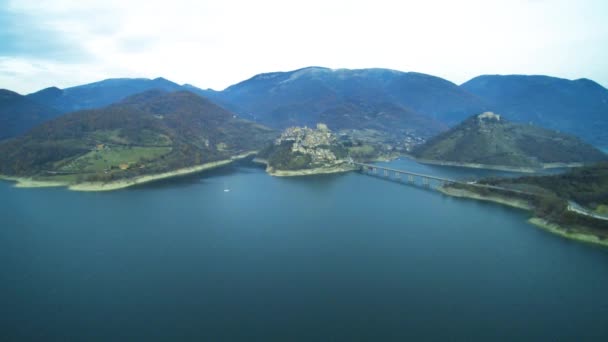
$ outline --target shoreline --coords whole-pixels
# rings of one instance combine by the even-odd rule
[[[569,239],[581,242],[595,244],[608,247],[608,239],[602,240],[596,235],[578,231],[574,231],[554,223],[545,220],[539,217],[533,216],[526,220],[531,224],[546,231],[560,236]],[[466,198],[481,201],[491,202],[527,211],[531,213],[534,209],[527,201],[518,199],[511,199],[500,196],[486,196],[464,189],[447,188],[442,186],[437,189],[445,195],[460,198]]]
[[[266,165],[266,173],[272,176],[279,177],[307,176],[312,175],[327,174],[347,172],[355,170],[353,167],[346,166],[345,163],[337,165],[333,167],[328,167],[308,169],[294,170],[278,170],[273,168],[268,165],[268,161],[266,159],[258,158],[254,158],[252,162],[259,164]]]
[[[581,242],[600,245],[603,246],[608,247],[608,239],[603,240],[596,236],[597,235],[586,234],[579,232],[574,231],[570,231],[556,224],[547,221],[541,218],[537,217],[533,217],[529,219],[528,218],[528,222],[542,229],[552,233],[563,237]]]
[[[475,200],[482,201],[492,202],[532,212],[533,208],[526,200],[512,199],[505,198],[501,196],[486,196],[467,190],[441,186],[437,188],[439,192],[449,196],[460,198],[467,198]]]
[[[246,158],[257,153],[257,151],[249,151],[226,159],[174,170],[155,174],[136,176],[138,177],[122,179],[105,183],[99,182],[88,182],[73,184],[65,182],[37,180],[32,178],[20,177],[0,176],[0,179],[16,182],[15,187],[22,188],[55,187],[66,187],[70,190],[75,191],[86,191],[90,192],[97,191],[108,191],[121,189],[136,185],[147,183],[159,180],[182,176],[199,172],[230,164],[235,161]]]
[[[269,175],[279,177],[307,176],[311,175],[328,174],[349,172],[355,170],[351,167],[335,166],[337,167],[325,168],[319,168],[299,170],[277,170],[267,167],[266,171]]]
[[[533,167],[517,167],[501,165],[495,165],[475,163],[468,163],[422,159],[411,156],[410,157],[415,161],[422,164],[432,165],[447,166],[481,169],[510,172],[523,173],[538,173],[547,170],[563,168],[575,168],[584,166],[586,164],[580,162],[570,163],[543,163],[542,166],[537,168]]]

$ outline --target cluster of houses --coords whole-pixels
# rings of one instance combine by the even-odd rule
[[[321,164],[334,163],[338,160],[335,155],[329,148],[331,145],[336,143],[336,137],[324,123],[318,123],[315,129],[304,127],[292,127],[285,129],[279,138],[274,143],[278,145],[286,141],[294,142],[291,148],[292,152],[297,152],[312,156],[312,164]]]

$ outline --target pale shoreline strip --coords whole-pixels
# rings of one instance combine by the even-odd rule
[[[339,167],[325,168],[320,168],[297,170],[284,170],[266,169],[267,173],[273,176],[282,177],[304,176],[313,175],[327,174],[348,172],[353,170],[353,168],[338,166]]]
[[[333,167],[327,167],[307,169],[295,170],[280,170],[270,167],[268,162],[266,159],[258,158],[254,158],[253,162],[264,165],[266,165],[266,171],[269,175],[279,177],[285,177],[304,176],[326,174],[338,173],[347,172],[355,170],[355,168],[344,164],[337,165]]]
[[[58,187],[62,186],[66,187],[70,190],[77,191],[107,191],[120,189],[136,185],[150,182],[158,180],[181,176],[215,168],[229,164],[237,160],[242,159],[257,153],[257,151],[250,151],[239,155],[233,156],[229,159],[222,160],[206,163],[199,165],[156,174],[146,175],[104,183],[100,182],[90,182],[75,184],[63,182],[36,180],[36,179],[5,176],[0,176],[3,179],[16,182],[15,187],[25,188],[46,187]]]
[[[528,222],[542,229],[561,236],[566,238],[571,239],[578,241],[587,243],[596,244],[608,247],[608,239],[603,240],[598,237],[594,235],[581,233],[574,231],[569,231],[558,225],[549,222],[537,217],[533,217],[528,220]]]
[[[449,187],[438,187],[437,190],[446,195],[454,197],[464,198],[468,198],[476,200],[492,202],[497,203],[508,206],[529,211],[533,210],[532,206],[527,203],[527,201],[515,199],[507,199],[503,197],[495,196],[484,196],[468,190]]]
[[[445,166],[462,167],[468,168],[483,169],[501,171],[523,173],[535,173],[546,170],[561,168],[575,168],[584,166],[584,163],[544,163],[540,168],[526,167],[517,167],[500,165],[496,165],[473,163],[468,163],[422,159],[411,157],[415,161],[422,164]]]

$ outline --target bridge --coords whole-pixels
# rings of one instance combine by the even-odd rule
[[[383,176],[390,179],[393,174],[393,179],[399,181],[407,177],[407,181],[412,184],[416,184],[416,179],[420,179],[423,186],[431,188],[431,181],[434,181],[439,186],[454,184],[459,184],[481,188],[497,190],[508,192],[521,195],[526,195],[530,196],[539,195],[534,193],[515,189],[474,182],[470,182],[460,181],[443,177],[419,173],[411,172],[406,170],[402,170],[381,166],[356,162],[351,159],[349,163],[357,167],[365,173],[375,175],[385,175]]]
[[[361,171],[377,175],[381,172],[385,177],[389,178],[392,174],[396,180],[407,179],[411,183],[415,183],[416,179],[420,179],[424,186],[430,186],[431,181],[435,181],[441,185],[454,184],[458,183],[463,184],[473,184],[442,177],[436,176],[412,172],[404,170],[395,169],[386,167],[368,164],[351,161],[350,163],[360,169]]]
[[[370,164],[356,162],[351,159],[347,162],[356,167],[365,174],[369,174],[377,176],[383,176],[388,179],[399,181],[407,179],[410,184],[415,184],[417,179],[421,179],[421,182],[424,187],[431,188],[431,181],[435,181],[438,185],[435,190],[439,187],[452,184],[460,184],[468,186],[502,191],[525,196],[542,196],[541,194],[509,188],[474,182],[467,182],[431,175],[418,173]],[[598,214],[587,209],[570,200],[567,205],[567,211],[573,212],[577,214],[585,216],[598,220],[608,221],[608,216]]]

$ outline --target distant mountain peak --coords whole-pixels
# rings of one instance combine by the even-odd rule
[[[3,99],[14,97],[18,97],[23,96],[16,92],[6,89],[0,89],[0,100]]]
[[[56,86],[52,86],[45,88],[37,92],[59,92],[63,90],[61,89]]]
[[[325,74],[335,72],[331,69],[319,67],[309,67],[301,69],[288,73],[289,77],[278,84],[284,84],[289,82],[293,82],[302,77],[313,77],[317,75]]]
[[[27,95],[33,97],[52,96],[56,96],[60,95],[63,91],[63,90],[55,86],[51,86],[43,89],[31,94]]]
[[[183,89],[180,85],[161,77],[152,80],[147,78],[111,78],[96,82],[68,88],[62,90],[55,87],[47,88],[27,96],[35,101],[53,108],[61,112],[69,112],[86,109],[98,108],[106,106],[120,101],[131,95],[143,92],[152,89],[160,89],[166,91],[175,91]]]

